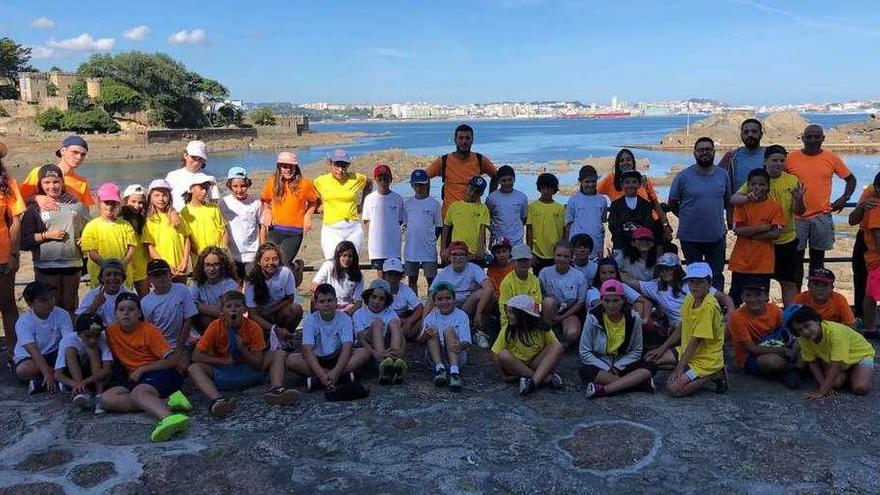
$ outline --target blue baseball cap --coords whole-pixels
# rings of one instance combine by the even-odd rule
[[[227,180],[235,179],[247,179],[248,177],[247,172],[245,168],[236,166],[237,167],[231,167],[228,171]]]
[[[484,192],[487,186],[486,180],[481,176],[474,176],[469,179],[468,184],[469,187],[473,187],[480,195]]]
[[[61,147],[57,149],[55,153],[57,157],[61,157],[61,149],[71,146],[78,146],[88,150],[88,145],[85,139],[80,136],[76,135],[71,135],[63,140]]]
[[[783,312],[783,325],[787,327],[792,316],[800,310],[804,306],[800,304],[792,304],[785,308]]]
[[[410,181],[411,184],[426,184],[430,182],[430,178],[428,176],[427,172],[423,169],[416,169],[412,171]]]

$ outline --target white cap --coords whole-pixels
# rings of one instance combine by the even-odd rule
[[[186,147],[186,151],[187,155],[194,157],[199,157],[206,161],[207,161],[207,147],[205,143],[201,141],[195,140],[197,141],[190,141]]]
[[[707,263],[703,262],[695,262],[687,265],[686,272],[684,279],[687,280],[687,279],[712,278],[713,274],[711,268]]]
[[[143,186],[139,184],[133,184],[128,186],[123,190],[122,199],[136,194],[145,195],[146,192]]]
[[[162,189],[166,189],[170,191],[172,188],[170,184],[167,180],[163,179],[155,179],[149,184],[148,191],[152,191],[152,190],[161,188]]]
[[[191,176],[189,183],[189,187],[199,184],[210,183],[215,184],[216,182],[215,177],[210,175],[205,174],[201,172],[197,172]]]
[[[506,304],[509,307],[521,310],[535,317],[540,317],[540,314],[538,313],[537,306],[533,299],[529,295],[521,294],[511,297]]]

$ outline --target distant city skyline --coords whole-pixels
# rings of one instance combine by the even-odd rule
[[[733,105],[797,104],[880,99],[876,83],[880,76],[880,65],[874,63],[880,38],[880,11],[874,2],[777,1],[727,0],[707,4],[699,1],[606,3],[575,0],[487,0],[465,4],[434,3],[414,4],[401,0],[371,4],[347,0],[332,2],[215,2],[208,10],[199,2],[161,0],[119,8],[119,3],[93,0],[72,6],[48,0],[7,0],[0,8],[0,33],[32,48],[34,67],[45,70],[53,66],[72,71],[92,53],[116,53],[133,50],[166,52],[193,70],[226,84],[234,99],[255,102],[327,102],[463,104],[477,102],[578,100],[606,104],[612,96],[632,102],[669,101],[702,98],[721,100]]]

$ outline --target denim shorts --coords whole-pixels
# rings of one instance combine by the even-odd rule
[[[259,384],[267,377],[264,372],[256,370],[248,364],[242,363],[224,365],[213,365],[213,376],[214,382],[218,389],[223,390],[231,390],[248,388]]]

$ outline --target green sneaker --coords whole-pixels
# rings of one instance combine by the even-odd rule
[[[177,434],[185,431],[191,426],[191,418],[182,414],[172,414],[159,422],[154,428],[151,434],[151,441],[155,443],[168,441],[172,437]]]
[[[398,358],[394,360],[393,374],[392,383],[394,385],[399,385],[403,383],[404,377],[407,373],[408,367],[407,363],[402,359]]]
[[[395,364],[395,359],[390,357],[382,360],[379,365],[379,376],[378,381],[380,385],[390,385],[392,382],[392,376],[394,372]]]
[[[178,390],[168,397],[166,404],[169,409],[174,412],[189,412],[193,410],[193,406],[187,397],[182,392]]]

